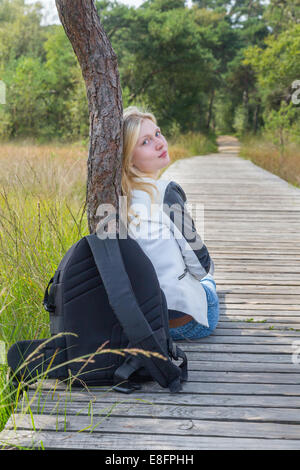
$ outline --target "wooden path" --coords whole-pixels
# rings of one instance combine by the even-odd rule
[[[9,442],[11,446],[43,447],[47,449],[178,449],[300,449],[300,344],[300,191],[272,174],[237,156],[238,147],[228,139],[220,142],[221,153],[177,161],[166,172],[165,176],[180,183],[186,192],[189,204],[196,210],[196,224],[215,262],[215,276],[221,309],[220,321],[214,335],[197,341],[179,343],[189,356],[189,381],[185,384],[182,392],[174,395],[154,384],[146,384],[141,391],[129,396],[93,388],[89,390],[67,392],[59,385],[54,392],[46,389],[34,396],[34,390],[29,392],[32,414],[12,416],[0,436],[1,442]],[[204,207],[204,226],[201,216]]]

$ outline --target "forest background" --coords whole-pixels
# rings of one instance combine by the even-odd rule
[[[188,4],[183,0],[147,0],[138,9],[113,1],[102,0],[95,2],[101,21],[117,55],[123,96],[123,105],[138,104],[149,106],[158,118],[161,127],[169,138],[196,131],[205,134],[234,134],[240,137],[263,136],[279,149],[284,153],[291,142],[296,142],[300,134],[300,0],[194,0]],[[42,4],[38,2],[28,5],[22,0],[0,0],[0,78],[5,85],[6,105],[0,105],[0,137],[2,141],[30,138],[38,144],[55,140],[61,142],[88,141],[89,120],[84,82],[76,57],[61,25],[42,25]]]

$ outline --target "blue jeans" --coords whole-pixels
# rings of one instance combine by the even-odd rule
[[[208,310],[207,314],[209,327],[204,326],[200,324],[194,319],[182,326],[175,328],[169,328],[170,334],[173,340],[196,339],[204,337],[209,336],[216,327],[218,322],[219,316],[219,300],[218,295],[216,291],[216,284],[213,277],[209,273],[205,277],[200,280],[206,293],[207,298]]]

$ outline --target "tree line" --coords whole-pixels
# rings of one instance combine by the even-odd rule
[[[129,7],[114,0],[100,0],[94,2],[102,24],[117,55],[124,107],[135,104],[147,106],[155,113],[164,132],[169,136],[188,132],[256,134],[269,130],[284,140],[287,134],[292,138],[300,135],[299,113],[300,105],[300,0],[194,0],[190,9],[184,0],[147,0],[138,8]],[[89,116],[85,86],[80,67],[71,45],[61,25],[42,25],[42,4],[27,5],[23,0],[0,0],[0,79],[6,86],[6,104],[0,104],[0,140],[5,141],[29,136],[42,143],[54,139],[69,141],[89,138]]]

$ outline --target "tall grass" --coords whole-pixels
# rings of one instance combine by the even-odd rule
[[[248,136],[241,140],[240,156],[250,160],[257,165],[276,175],[290,183],[300,188],[300,143],[293,142],[286,145],[284,149],[278,147],[278,145],[274,144],[271,138],[266,136]]]
[[[20,338],[25,339],[43,337],[48,334],[48,317],[41,307],[43,292],[49,279],[53,274],[61,258],[72,244],[88,232],[83,210],[85,199],[85,181],[86,155],[82,148],[60,148],[7,145],[2,146],[0,160],[1,169],[0,182],[0,278],[2,293],[1,297],[0,338],[8,345]]]
[[[7,366],[3,365],[0,365],[0,432],[4,427],[6,423],[6,422],[10,415],[11,409],[10,403],[11,401],[8,396],[9,388],[11,387],[6,387],[4,386],[8,383],[7,370]]]
[[[12,144],[2,144],[0,156],[0,325],[0,340],[8,346],[21,339],[45,338],[49,336],[49,317],[42,305],[44,291],[65,252],[80,238],[88,233],[87,223],[84,210],[85,196],[87,150],[81,146],[54,146],[16,145]],[[8,410],[2,395],[0,413],[0,427],[4,425]],[[0,391],[6,378],[6,368],[3,364],[0,373]]]

